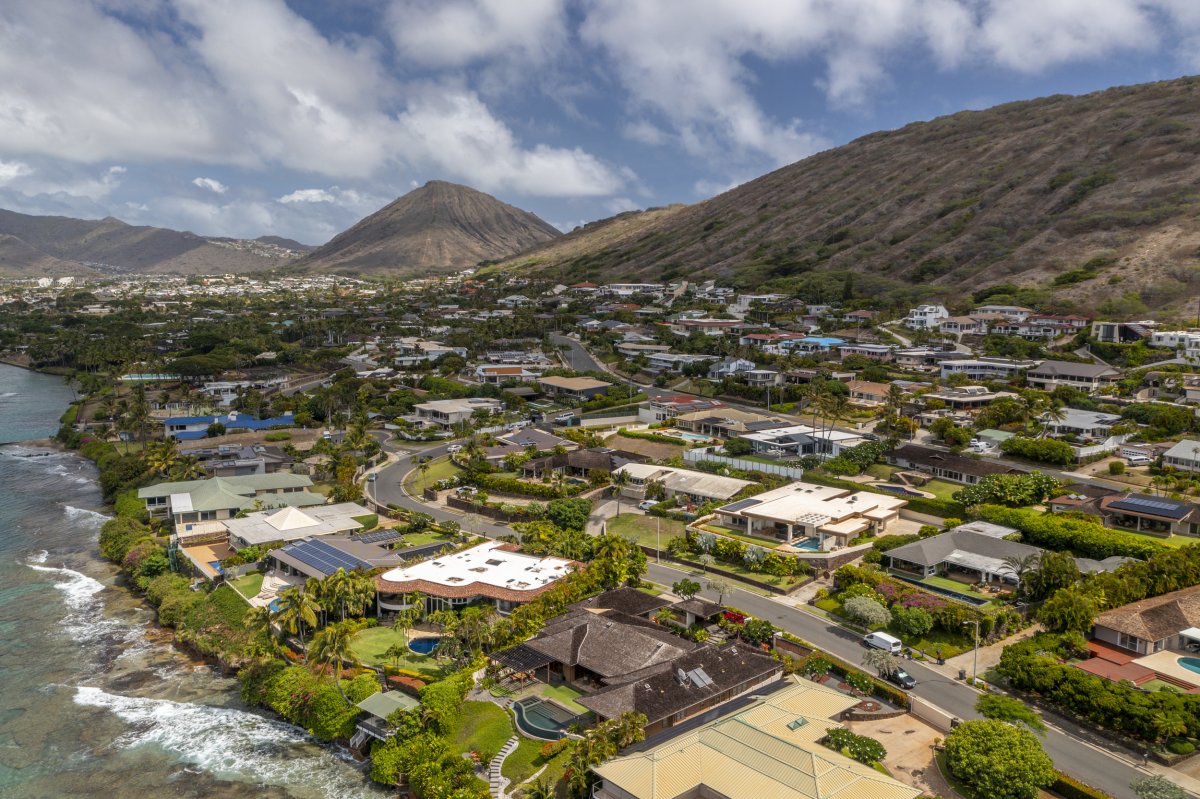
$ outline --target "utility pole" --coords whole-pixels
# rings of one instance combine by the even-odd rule
[[[657,563],[661,564],[661,516],[656,516],[656,561]]]
[[[980,621],[977,619],[970,621],[964,621],[963,625],[973,624],[975,633],[974,642],[973,658],[972,681],[972,687],[976,686],[977,678],[977,674]]]

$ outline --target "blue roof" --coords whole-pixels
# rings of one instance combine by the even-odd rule
[[[797,339],[787,343],[796,346],[816,343],[821,346],[832,346],[844,344],[845,340],[833,337],[808,337],[801,339]]]
[[[295,426],[295,419],[291,414],[267,419],[256,419],[252,416],[240,414],[228,415],[193,416],[168,418],[164,422],[165,426],[208,424],[218,423],[223,425],[228,429],[237,428],[251,430],[258,430],[281,426]]]

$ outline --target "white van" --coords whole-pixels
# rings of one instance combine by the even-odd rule
[[[1130,466],[1147,465],[1152,463],[1153,459],[1145,455],[1130,455],[1125,458]]]
[[[865,645],[871,647],[879,649],[895,654],[900,654],[904,645],[899,639],[884,632],[873,632],[864,636],[863,641]]]

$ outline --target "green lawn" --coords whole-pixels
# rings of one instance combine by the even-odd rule
[[[543,685],[538,694],[544,698],[550,699],[580,714],[589,713],[588,709],[574,701],[583,694],[579,691],[567,685]]]
[[[407,533],[404,536],[404,546],[407,547],[437,542],[448,542],[452,540],[449,536],[433,531],[428,532],[414,533],[411,534]]]
[[[724,526],[712,524],[705,524],[701,529],[720,535],[738,540],[744,543],[771,549],[778,547],[782,542],[776,539],[746,535],[737,530]]]
[[[972,589],[968,585],[949,578],[934,575],[921,579],[925,584],[957,592],[966,595],[989,600],[993,599],[997,596],[981,593]]]
[[[934,479],[922,486],[918,486],[917,490],[925,491],[934,494],[937,499],[949,501],[953,501],[952,495],[966,486],[939,479]]]
[[[866,474],[879,480],[888,481],[894,473],[901,470],[897,467],[891,466],[884,464],[873,464],[866,469]]]
[[[1160,536],[1138,533],[1120,528],[1112,528],[1120,532],[1138,539],[1172,548],[1178,548],[1199,542],[1197,538],[1193,536],[1189,536],[1173,535],[1165,538]]]
[[[418,468],[414,467],[406,479],[404,488],[411,494],[419,494],[425,485],[431,486],[440,480],[450,478],[458,474],[460,470],[447,455],[430,460],[426,465],[430,467],[423,477]]]
[[[941,630],[934,630],[920,638],[903,635],[889,626],[883,629],[901,639],[906,646],[925,651],[932,656],[940,649],[944,658],[948,658],[972,649],[973,639],[960,634],[951,634]],[[834,620],[845,623],[841,604],[837,599],[830,597],[816,601],[815,607],[827,613]]]
[[[257,595],[261,589],[264,577],[263,573],[255,571],[236,579],[231,582],[231,586],[240,594],[247,599],[249,599]]]
[[[661,544],[664,549],[671,538],[684,535],[685,523],[672,519],[627,513],[609,519],[606,523],[606,532],[618,534],[625,537],[635,537],[639,544],[656,548],[659,537],[656,532],[661,524]]]
[[[461,705],[451,737],[453,750],[461,752],[477,751],[483,753],[489,759],[497,754],[510,737],[514,736],[514,728],[509,713],[494,703],[483,701],[466,701]]]
[[[544,760],[539,753],[546,742],[522,737],[518,746],[505,761],[502,767],[502,775],[510,780],[512,788],[527,780],[545,766],[545,769],[532,784],[536,784],[544,779],[552,785],[560,780],[565,769],[569,755],[569,749],[565,749],[548,761]]]
[[[365,629],[355,634],[351,644],[351,648],[356,658],[364,664],[377,666],[392,665],[392,660],[383,655],[394,644],[406,645],[407,638],[394,628],[378,626]],[[435,680],[443,675],[444,669],[435,657],[418,654],[409,650],[406,657],[398,662],[399,667],[416,671]]]

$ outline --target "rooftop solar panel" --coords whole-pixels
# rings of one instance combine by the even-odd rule
[[[380,543],[393,541],[402,539],[404,534],[394,529],[383,529],[352,536],[353,540],[362,543]]]
[[[1176,519],[1180,519],[1187,515],[1191,509],[1189,505],[1162,499],[1154,499],[1139,497],[1127,497],[1111,503],[1108,507],[1117,509],[1151,514]]]
[[[761,500],[754,498],[747,498],[722,508],[722,510],[732,512],[740,511],[758,504],[761,504]]]
[[[282,551],[324,575],[334,574],[341,567],[348,572],[357,569],[367,569],[372,568],[369,563],[339,550],[320,540],[308,540],[287,545]]]

